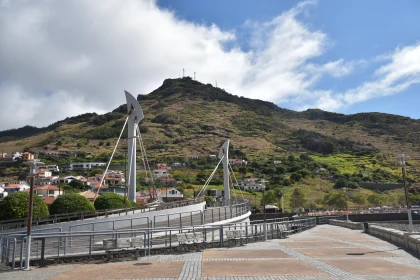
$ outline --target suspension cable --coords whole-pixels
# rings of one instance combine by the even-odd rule
[[[229,167],[231,171],[231,173],[232,173],[238,187],[240,191],[240,193],[242,197],[243,201],[244,199],[244,198],[242,190],[239,185],[238,180],[237,180],[231,165],[229,162]]]
[[[104,180],[113,157],[122,135],[126,125],[129,118],[129,114],[126,119],[120,134],[113,151],[112,153],[109,161],[106,168],[101,180],[98,190],[95,195],[94,200],[95,201],[98,195]]]
[[[203,194],[206,189],[208,185],[212,179],[217,169],[222,161],[224,157],[224,155],[220,160],[219,162],[205,183],[195,199],[195,200]]]
[[[149,196],[153,197],[154,200],[155,196],[155,191],[156,191],[154,179],[152,171],[151,171],[147,156],[146,152],[142,138],[140,130],[138,126],[136,126],[137,130],[139,144],[142,155],[143,164],[145,168],[146,177],[147,175],[147,171],[149,171],[151,179],[153,190],[153,195],[151,195],[150,187],[149,190]]]

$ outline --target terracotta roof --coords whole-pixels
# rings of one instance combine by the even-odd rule
[[[44,201],[47,205],[51,205],[55,200],[55,197],[46,197],[45,196]]]
[[[29,186],[22,184],[11,184],[2,188],[7,189],[18,188],[23,187],[29,187]]]
[[[83,196],[89,199],[94,199],[96,194],[95,193],[90,191],[86,191],[83,195],[82,193]]]
[[[43,186],[39,186],[34,189],[37,190],[55,190],[59,191],[61,189],[58,186],[54,185],[45,185]]]

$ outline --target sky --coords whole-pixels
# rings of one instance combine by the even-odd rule
[[[354,0],[350,1],[316,0],[299,1],[253,0],[124,0],[71,0],[67,1],[37,0],[0,0],[0,130],[22,127],[26,125],[45,126],[62,119],[88,112],[106,113],[125,103],[124,89],[135,95],[149,93],[160,86],[165,78],[180,78],[183,68],[187,77],[195,74],[198,81],[215,85],[235,95],[271,101],[281,107],[300,111],[313,108],[348,114],[363,112],[379,112],[403,115],[418,119],[420,115],[417,105],[420,101],[420,0]]]

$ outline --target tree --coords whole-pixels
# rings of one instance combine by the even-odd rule
[[[383,206],[385,203],[385,198],[382,196],[376,193],[374,193],[367,198],[368,202],[374,206]]]
[[[306,198],[305,196],[300,189],[301,188],[295,188],[292,194],[291,198],[290,203],[293,208],[300,208],[305,206],[306,202]]]
[[[278,206],[279,208],[281,204],[280,201],[283,196],[283,190],[279,187],[278,187],[273,190],[278,202]]]
[[[334,186],[334,188],[339,189],[343,188],[348,186],[348,183],[346,179],[342,178],[341,178],[337,180]]]
[[[6,197],[0,201],[0,220],[19,219],[27,217],[28,211],[29,197],[29,193],[25,192],[17,192],[12,194],[11,194]],[[33,216],[48,216],[49,214],[48,207],[46,203],[38,196],[34,194],[33,212]]]
[[[96,210],[97,210],[120,208],[137,206],[139,205],[126,199],[122,196],[118,194],[109,192],[98,196],[94,203],[94,206]]]
[[[323,201],[323,204],[329,206],[327,207],[332,207],[340,209],[345,209],[346,207],[345,199],[344,197],[344,193],[341,191],[332,191],[332,192],[325,194],[322,203]]]
[[[355,194],[355,195],[351,197],[351,200],[355,203],[359,205],[366,205],[367,203],[367,201],[366,196],[360,193],[359,194]]]
[[[73,180],[68,184],[74,189],[80,190],[88,188],[87,187],[84,183],[78,180]]]
[[[51,204],[50,208],[51,214],[73,213],[78,212],[86,212],[95,210],[93,205],[88,199],[81,195],[76,193],[66,193],[57,197],[55,201]]]
[[[266,205],[271,203],[275,203],[277,200],[275,193],[273,190],[270,190],[265,192],[263,202],[264,200]]]

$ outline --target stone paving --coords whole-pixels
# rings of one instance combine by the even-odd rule
[[[189,279],[212,280],[255,280],[292,279],[296,280],[345,279],[355,280],[364,279],[374,280],[385,279],[398,279],[409,280],[420,279],[420,260],[415,256],[389,243],[357,231],[329,225],[323,225],[289,237],[285,239],[274,239],[267,242],[251,243],[240,247],[211,249],[201,252],[178,255],[162,255],[140,258],[135,261],[94,264],[75,264],[51,266],[46,268],[36,268],[32,271],[17,271],[0,273],[0,279],[18,280],[23,279],[45,280],[50,279],[57,280],[84,279],[134,279],[185,280]]]

